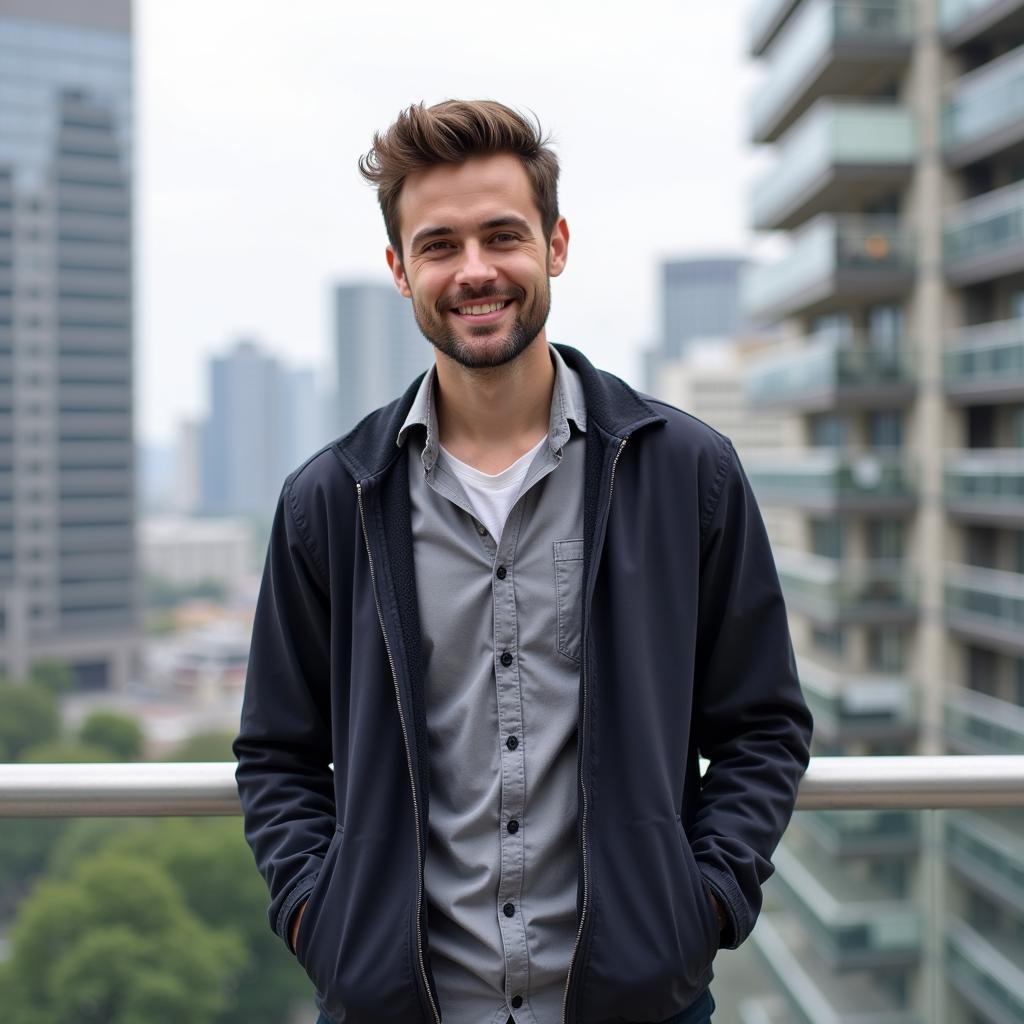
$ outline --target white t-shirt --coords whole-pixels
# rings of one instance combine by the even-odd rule
[[[486,528],[495,542],[500,542],[503,526],[519,494],[535,455],[548,440],[546,435],[540,442],[504,470],[495,475],[487,474],[457,459],[441,445],[440,450],[446,465],[459,481],[477,518]]]

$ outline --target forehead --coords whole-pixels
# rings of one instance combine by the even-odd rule
[[[535,203],[528,175],[518,157],[510,154],[499,154],[472,158],[460,164],[444,164],[410,174],[404,182],[398,204],[400,231],[404,242],[424,227],[436,225],[458,226],[464,223],[479,223],[496,213],[515,213],[539,225],[540,215]]]

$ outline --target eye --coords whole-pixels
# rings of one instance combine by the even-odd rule
[[[453,247],[451,243],[443,240],[440,240],[429,243],[423,247],[421,251],[425,253],[430,252],[439,252]]]
[[[499,244],[513,242],[517,241],[518,236],[511,232],[500,232],[492,236],[491,241]]]

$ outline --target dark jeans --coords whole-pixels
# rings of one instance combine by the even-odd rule
[[[661,1024],[711,1024],[715,1004],[709,989],[689,1007]],[[322,1013],[315,1024],[332,1024]],[[514,1018],[510,1017],[508,1024],[512,1024]]]

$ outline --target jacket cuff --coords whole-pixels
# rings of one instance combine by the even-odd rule
[[[697,862],[698,866],[704,880],[722,904],[728,918],[728,924],[721,930],[719,948],[735,949],[746,939],[753,927],[753,922],[747,909],[747,903],[733,878],[714,866]]]
[[[292,915],[298,903],[307,897],[314,887],[318,876],[317,872],[300,879],[295,885],[284,902],[278,914],[275,926],[275,930],[285,943],[289,950],[293,952],[290,935],[290,927]]]

